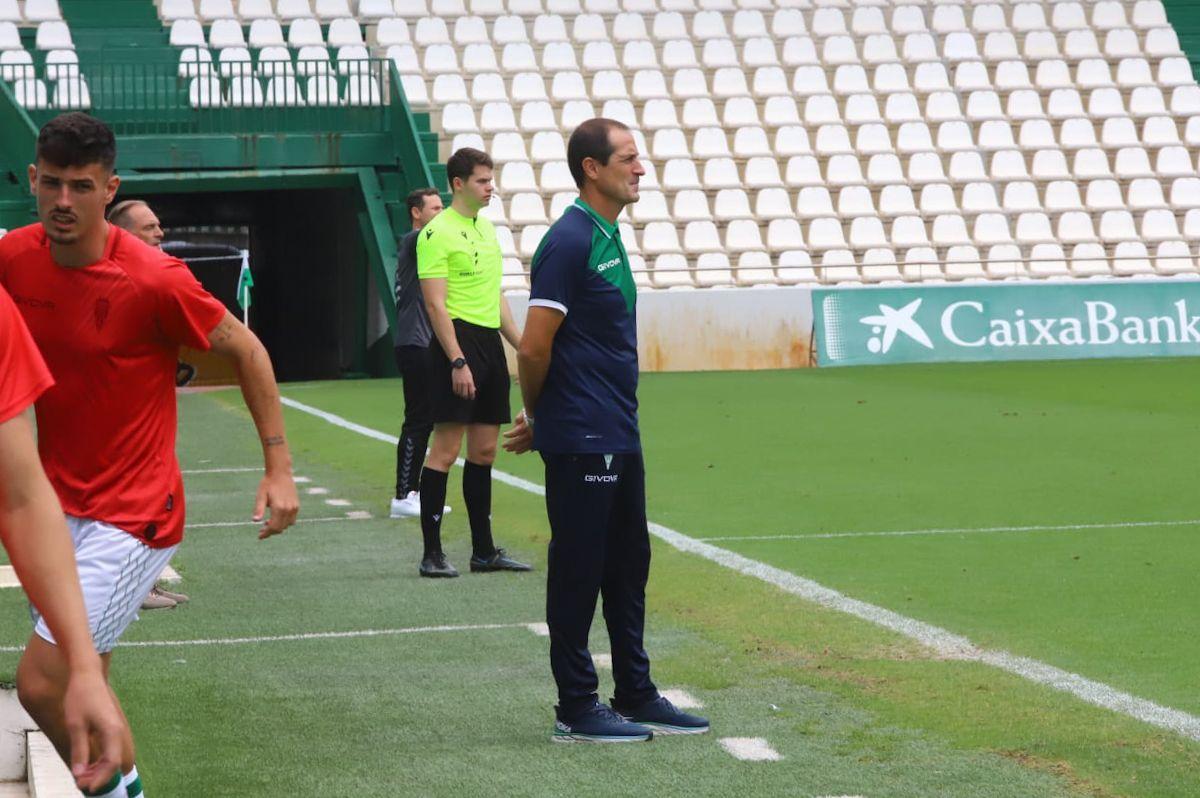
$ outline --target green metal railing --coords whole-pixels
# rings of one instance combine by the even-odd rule
[[[59,80],[55,108],[30,111],[36,125],[70,107],[84,108],[108,122],[118,135],[266,134],[271,133],[384,133],[391,130],[392,116],[389,112],[392,74],[387,59],[365,59],[358,61],[269,61],[220,64],[199,63],[110,61],[101,59],[86,66],[84,72]]]

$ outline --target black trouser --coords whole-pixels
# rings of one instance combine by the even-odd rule
[[[546,502],[552,535],[548,555],[547,620],[550,632],[551,666],[558,690],[560,715],[569,717],[597,701],[598,680],[587,645],[598,594],[603,596],[603,611],[609,635],[616,690],[614,698],[622,705],[638,705],[658,695],[649,675],[649,659],[643,645],[645,594],[651,554],[646,516],[644,467],[641,453],[609,455],[591,454],[541,454],[545,465]]]
[[[395,347],[396,362],[402,378],[404,402],[404,419],[397,447],[396,484],[396,498],[404,498],[410,492],[418,489],[420,475],[429,438],[433,428],[433,406],[430,393],[430,351],[428,347],[410,346]]]

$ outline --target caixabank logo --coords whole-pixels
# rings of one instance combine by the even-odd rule
[[[1200,282],[1171,281],[1079,285],[1061,284],[823,290],[814,293],[814,306],[822,365],[983,360],[1010,360],[1200,355]]]

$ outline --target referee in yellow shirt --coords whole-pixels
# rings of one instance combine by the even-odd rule
[[[489,203],[493,190],[493,162],[485,152],[462,147],[447,161],[447,174],[453,196],[451,204],[421,230],[417,245],[418,274],[435,338],[431,345],[431,390],[435,424],[430,451],[420,479],[421,520],[424,550],[419,572],[424,577],[458,577],[458,571],[448,562],[441,547],[440,532],[448,472],[459,454],[465,432],[468,448],[463,474],[463,494],[471,530],[472,543],[471,572],[530,571],[530,566],[513,560],[494,544],[491,528],[491,474],[501,425],[511,420],[509,401],[510,382],[501,336],[515,348],[521,337],[501,290],[502,254],[493,225],[478,213]]]

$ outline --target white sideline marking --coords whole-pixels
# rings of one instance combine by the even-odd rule
[[[918,536],[933,535],[1032,532],[1043,531],[1068,531],[1128,528],[1186,526],[1200,525],[1200,519],[1191,520],[1143,521],[1049,525],[1006,526],[961,528],[937,528],[913,530],[850,532],[740,536],[721,536],[694,538],[699,541],[710,542],[759,541],[823,539],[866,537]]]
[[[808,601],[867,621],[919,642],[944,658],[982,662],[1034,682],[1074,696],[1088,702],[1200,742],[1200,717],[1155,703],[1031,658],[979,648],[967,638],[947,630],[853,598],[808,579],[693,538],[656,523],[649,523],[649,532],[679,551],[693,554],[732,570],[761,580]],[[281,401],[290,407],[315,415],[335,425],[393,445],[397,444],[397,438],[283,396]],[[544,497],[544,487],[493,468],[493,479]]]
[[[748,761],[777,761],[782,758],[780,754],[774,750],[764,738],[734,738],[722,738],[718,741],[726,751],[739,760]]]
[[[300,518],[295,521],[296,524],[307,523],[318,523],[349,520],[354,521],[369,520],[373,517],[368,513],[364,515],[352,515],[348,513],[342,516],[307,518]],[[262,522],[257,522],[249,520],[239,521],[209,522],[196,524],[188,524],[186,529],[250,526],[261,526]]]
[[[176,583],[182,581],[182,576],[169,565],[167,565],[160,574],[159,579],[161,581],[171,583]]]
[[[703,708],[704,704],[686,691],[681,689],[668,689],[660,691],[660,694],[667,699],[678,708],[683,709],[698,709]]]
[[[528,625],[529,631],[538,636],[543,637],[549,637],[549,629],[547,623],[534,623]]]
[[[348,500],[335,498],[333,499],[327,499],[323,502],[327,505],[338,507],[345,507],[352,506],[352,502]]]
[[[600,653],[591,655],[596,669],[612,670],[612,662],[611,655],[607,653]]]
[[[340,639],[351,639],[398,636],[412,634],[517,629],[528,627],[528,623],[502,623],[495,624],[444,625],[387,629],[374,629],[334,632],[301,633],[285,635],[232,638],[197,639],[120,642],[118,648],[154,648],[216,646]],[[18,653],[24,651],[24,646],[0,647],[0,653]]]
[[[325,495],[329,493],[329,489],[322,487],[312,487],[305,489],[305,493],[309,495]]]
[[[180,471],[184,475],[208,474],[225,473],[238,473],[263,472],[263,466],[257,467],[236,467],[216,468],[194,469],[184,469]]]
[[[304,476],[294,476],[293,479],[294,483],[298,484],[302,484],[311,482],[311,478]]]

